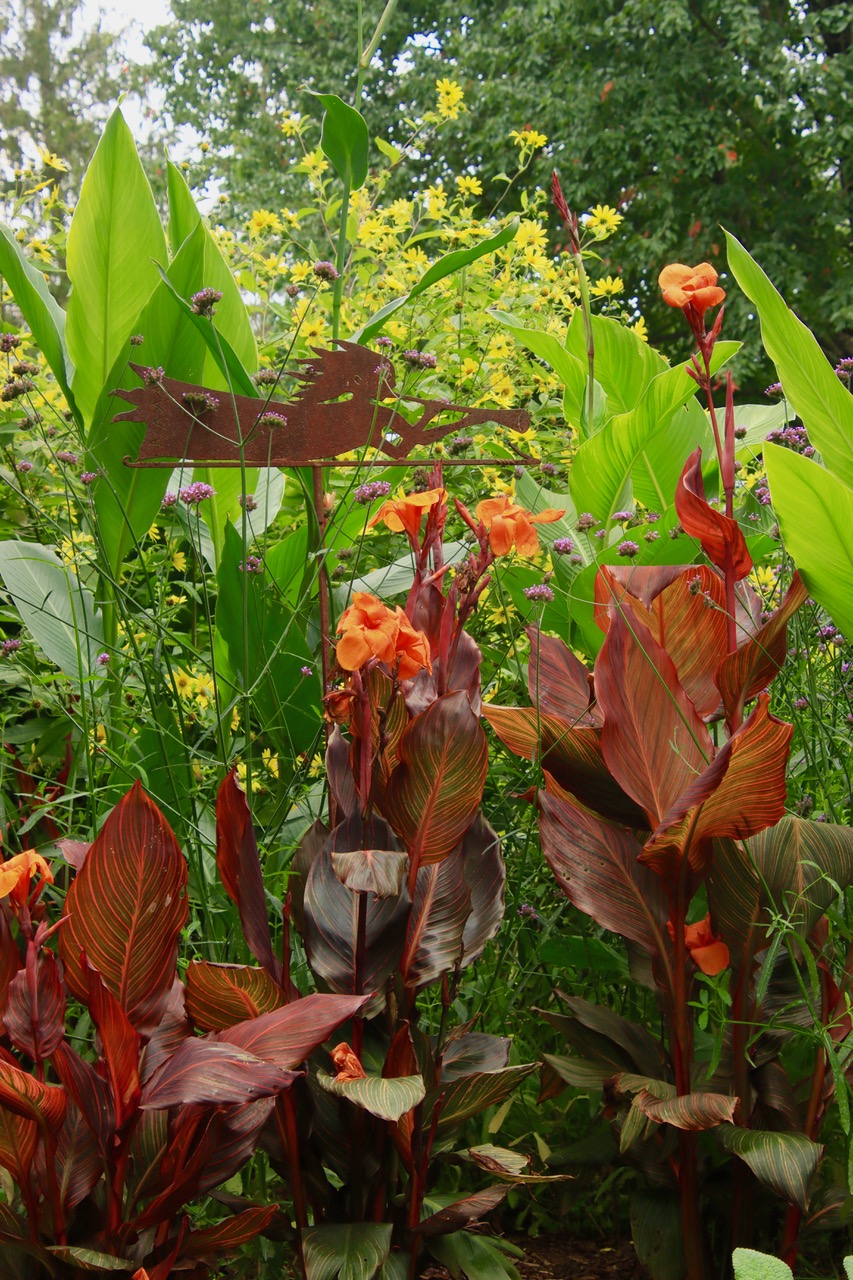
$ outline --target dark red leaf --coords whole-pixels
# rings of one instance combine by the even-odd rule
[[[503,918],[506,871],[499,838],[482,814],[478,813],[463,839],[461,848],[462,866],[471,899],[470,909],[463,931],[461,964],[464,969],[480,956],[488,943],[495,936]]]
[[[140,1080],[144,1085],[156,1069],[193,1033],[185,1008],[185,988],[180,979],[176,977],[167,1004],[160,1022],[143,1050]]]
[[[614,606],[610,626],[596,663],[595,676],[598,704],[604,715],[601,743],[605,761],[620,786],[646,810],[653,829],[713,757],[713,747],[708,730],[678,680],[673,660],[636,616]]]
[[[783,601],[764,625],[733,654],[725,657],[719,665],[716,675],[716,683],[722,695],[723,703],[728,718],[740,716],[746,703],[767,686],[783,666],[787,655],[787,623],[808,598],[808,592],[797,571]]]
[[[652,957],[665,953],[668,907],[660,879],[636,862],[640,847],[634,838],[620,828],[606,823],[571,801],[570,797],[549,792],[540,793],[540,830],[543,852],[562,890],[573,904],[603,927],[634,940]]]
[[[769,712],[769,695],[762,694],[749,718],[718,752],[712,764],[698,775],[665,816],[640,855],[640,860],[673,882],[679,875],[683,846],[690,836],[689,858],[695,871],[702,871],[710,852],[709,841],[714,837],[748,838],[775,824],[784,816],[786,791],[785,774],[793,727],[777,719]]]
[[[476,1073],[483,1073],[502,1070],[508,1066],[511,1046],[511,1039],[478,1032],[467,1032],[452,1039],[447,1043],[442,1054],[441,1065],[441,1079],[446,1080],[454,1080]]]
[[[53,1135],[57,1135],[64,1121],[67,1103],[66,1094],[62,1087],[45,1085],[10,1063],[0,1060],[0,1165],[9,1171],[20,1187],[28,1186],[39,1137],[44,1127]]]
[[[81,870],[91,846],[90,842],[79,841],[67,838],[63,838],[56,841],[56,845],[67,862],[77,871]]]
[[[478,1220],[496,1208],[510,1191],[510,1184],[485,1189],[453,1203],[422,1220],[416,1229],[418,1233],[427,1237],[448,1234],[461,1230],[467,1225]]]
[[[203,1031],[220,1030],[268,1012],[285,1004],[281,989],[263,968],[198,961],[191,961],[187,969],[186,978],[186,1000],[187,1010],[195,1026]]]
[[[284,1070],[236,1046],[207,1039],[189,1039],[156,1071],[144,1089],[140,1105],[145,1109],[165,1109],[173,1106],[200,1103],[217,1104],[253,1102],[261,1098],[273,1096],[289,1086],[297,1077],[296,1073]]]
[[[234,1217],[207,1228],[192,1232],[182,1246],[181,1253],[182,1257],[218,1259],[222,1252],[235,1249],[263,1233],[277,1215],[280,1206],[273,1204],[268,1206],[257,1206],[245,1210]]]
[[[9,985],[21,966],[21,958],[7,919],[5,913],[0,909],[0,1012],[3,1009]],[[0,1034],[3,1034],[3,1022],[0,1020]]]
[[[409,909],[409,898],[407,888],[397,897],[378,899],[372,894],[363,895],[366,905],[365,955],[360,981],[356,972],[356,942],[358,931],[359,895],[344,886],[334,872],[328,846],[314,858],[308,875],[303,897],[304,939],[311,969],[333,990],[342,994],[355,993],[359,984],[364,992],[378,991],[397,967],[404,942]],[[373,819],[369,827],[374,830],[378,819]],[[374,847],[379,847],[383,841],[377,837]]]
[[[262,1059],[286,1069],[297,1067],[344,1022],[359,1012],[367,1002],[368,997],[360,995],[340,995],[314,994],[293,1002],[282,1008],[238,1024],[217,1034],[216,1039],[242,1048]]]
[[[644,1116],[659,1123],[668,1123],[681,1130],[696,1131],[707,1130],[725,1122],[732,1122],[740,1100],[736,1097],[712,1093],[694,1093],[661,1100],[644,1087],[634,1096],[633,1104]]]
[[[339,810],[339,819],[347,817],[354,813],[357,807],[357,796],[352,768],[350,762],[350,748],[339,727],[335,725],[328,738],[325,761],[328,783]]]
[[[403,981],[408,986],[418,988],[433,982],[444,973],[451,970],[462,955],[464,926],[471,910],[471,896],[464,873],[461,852],[458,848],[440,863],[423,866],[418,870],[414,900],[410,914],[405,946],[400,964]]]
[[[60,1196],[64,1210],[68,1212],[88,1196],[104,1173],[103,1161],[96,1138],[81,1109],[73,1101],[69,1103],[65,1119],[57,1141],[56,1164]]]
[[[673,660],[679,681],[701,717],[706,719],[718,711],[720,699],[714,675],[727,649],[727,623],[724,579],[707,565],[697,565],[685,570],[653,600],[650,612],[653,624],[650,628],[657,640]]]
[[[68,1094],[82,1111],[96,1138],[102,1159],[108,1159],[112,1155],[117,1124],[112,1092],[106,1080],[96,1072],[93,1066],[81,1058],[68,1043],[59,1044],[52,1058],[52,1065]]]
[[[281,965],[273,951],[259,855],[252,821],[245,795],[236,780],[236,771],[232,769],[224,779],[219,789],[216,806],[217,842],[217,866],[224,888],[238,908],[245,938],[251,952],[278,984],[281,976]]]
[[[9,985],[3,1019],[9,1036],[17,1048],[23,1051],[35,1062],[41,1062],[50,1057],[65,1035],[65,996],[56,959],[51,951],[44,949],[37,953],[35,946],[31,943],[25,968],[19,970]]]
[[[753,564],[744,536],[737,522],[706,502],[701,467],[702,447],[697,447],[687,460],[676,488],[675,504],[680,523],[687,534],[698,539],[709,559],[723,571],[730,567],[737,579],[743,578],[751,571]]]
[[[562,641],[556,638],[541,634],[538,628],[530,627],[526,629],[530,642],[530,656],[528,666],[528,688],[532,703],[543,712],[554,716],[565,722],[600,727],[602,721],[600,713],[591,698],[591,674]]]
[[[102,1056],[113,1099],[118,1130],[132,1116],[138,1104],[140,1095],[139,1064],[141,1040],[121,1006],[99,975],[84,959],[82,967],[87,979],[89,1012],[101,1038]]]
[[[79,957],[84,952],[141,1035],[150,1034],[160,1021],[174,981],[178,939],[187,917],[187,866],[168,823],[137,781],[108,817],[66,896],[64,921],[58,934],[66,984],[77,998],[85,1001],[89,992]]]
[[[424,865],[440,861],[455,848],[475,817],[481,800],[487,765],[487,746],[484,733],[465,693],[457,692],[441,697],[409,724],[398,744],[398,763],[390,775],[382,804],[383,811],[394,829],[407,845],[414,864]]]
[[[600,729],[583,726],[571,727],[568,723],[548,714],[537,715],[536,708],[511,708],[486,702],[482,714],[506,747],[524,758],[534,760],[541,754],[542,767],[554,776],[561,787],[575,795],[581,803],[608,817],[632,827],[648,827],[649,823],[642,809],[629,797],[612,776],[605,762],[601,746],[601,733]]]

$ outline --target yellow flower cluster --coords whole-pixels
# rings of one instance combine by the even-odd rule
[[[437,96],[438,94],[437,110],[440,117],[445,120],[454,120],[458,118],[463,108],[464,100],[464,92],[457,82],[444,78],[436,82]]]

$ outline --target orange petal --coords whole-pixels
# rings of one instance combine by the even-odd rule
[[[715,976],[727,968],[730,962],[729,949],[723,941],[715,941],[709,945],[692,949],[690,953],[693,960],[699,969],[708,976]]]
[[[515,532],[515,521],[497,517],[491,521],[489,533],[489,542],[493,553],[497,556],[506,555],[512,550]]]
[[[372,656],[372,652],[365,640],[362,630],[348,630],[336,646],[336,656],[338,664],[343,670],[354,671],[358,669]]]
[[[676,263],[665,266],[659,275],[658,280],[659,287],[665,291],[672,287],[679,287],[694,274],[693,269],[681,263]]]
[[[528,513],[524,512],[517,519],[515,523],[515,544],[519,554],[527,556],[535,555],[539,548],[539,541],[535,527],[531,524]]]
[[[506,497],[501,497],[483,500],[476,507],[477,518],[483,522],[488,530],[495,518],[515,510]]]
[[[560,510],[552,509],[544,509],[537,513],[526,513],[532,524],[547,523],[552,523],[562,518],[565,514],[565,509]]]

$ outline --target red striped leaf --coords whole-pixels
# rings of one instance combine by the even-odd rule
[[[187,866],[168,823],[137,781],[108,817],[68,893],[59,937],[66,984],[77,998],[86,1001],[88,990],[80,959],[83,951],[142,1036],[152,1032],[161,1019],[174,979],[179,934],[187,918]]]
[[[260,861],[254,829],[245,794],[236,781],[236,771],[232,768],[221,784],[216,801],[217,866],[221,880],[229,896],[238,908],[244,935],[250,951],[276,982],[280,982],[281,966],[273,951]]]
[[[378,899],[398,897],[405,883],[409,862],[407,852],[382,849],[352,850],[341,850],[331,849],[331,859],[334,873],[344,886],[356,893],[370,892]]]
[[[658,878],[638,863],[639,843],[620,827],[610,825],[573,803],[570,797],[554,794],[549,787],[549,792],[540,792],[540,831],[543,853],[562,890],[574,905],[602,926],[636,942],[651,957],[665,953],[668,909],[662,884]]]
[[[480,956],[488,943],[497,933],[504,915],[504,892],[506,877],[506,869],[498,836],[479,812],[462,841],[461,851],[463,871],[471,898],[471,906],[463,931],[461,965],[464,969]]]
[[[528,667],[528,687],[531,700],[543,713],[553,715],[564,721],[601,727],[601,716],[592,699],[591,674],[560,639],[541,634],[538,628],[530,627],[526,630],[530,641],[530,655]]]
[[[711,1093],[694,1093],[661,1100],[646,1089],[642,1089],[634,1097],[633,1104],[644,1116],[658,1123],[666,1123],[686,1131],[700,1131],[712,1128],[724,1122],[732,1122],[739,1103],[738,1097]]]
[[[733,654],[723,658],[716,672],[716,683],[722,695],[723,703],[728,718],[741,715],[744,705],[768,685],[783,666],[787,655],[787,623],[808,598],[808,592],[798,572],[794,576],[783,601],[764,625]]]
[[[184,984],[176,977],[171,990],[168,1002],[160,1022],[143,1049],[140,1071],[140,1080],[144,1084],[158,1067],[192,1034],[192,1028],[186,1013]]]
[[[793,728],[769,712],[769,695],[762,694],[748,719],[717,753],[711,765],[700,773],[664,817],[639,856],[642,862],[673,881],[678,878],[684,844],[690,838],[689,857],[694,870],[701,873],[710,854],[710,842],[713,837],[748,838],[777,823],[785,812],[785,773]]]
[[[55,956],[48,950],[37,951],[32,943],[28,953],[26,968],[19,970],[9,985],[3,1019],[8,1035],[17,1048],[23,1051],[35,1062],[41,1062],[50,1057],[65,1035],[65,996]]]
[[[186,974],[186,1005],[188,1014],[197,1028],[203,1031],[221,1030],[242,1021],[268,1012],[283,1005],[284,1001],[281,989],[263,968],[237,965],[192,961],[188,966]]]
[[[369,997],[363,996],[313,994],[259,1017],[245,1021],[218,1033],[216,1039],[242,1048],[264,1060],[286,1069],[294,1068],[304,1061],[313,1050],[325,1042],[338,1027],[361,1010]]]
[[[633,827],[648,827],[648,822],[642,809],[629,797],[612,776],[605,762],[601,746],[601,730],[586,726],[572,727],[569,723],[549,714],[538,715],[535,708],[513,708],[487,703],[483,707],[483,716],[506,747],[517,755],[530,760],[540,758],[543,768],[553,775],[561,787],[575,795],[582,804],[604,815]]]
[[[487,769],[487,746],[484,733],[465,693],[455,692],[441,697],[409,724],[398,744],[398,763],[389,777],[383,801],[383,811],[394,829],[408,846],[413,863],[423,865],[441,861],[454,849],[473,821],[480,803]]]
[[[115,1108],[111,1089],[106,1080],[96,1072],[93,1066],[81,1058],[66,1042],[57,1048],[52,1058],[52,1065],[67,1092],[84,1114],[89,1125],[96,1138],[102,1159],[109,1159],[113,1153],[114,1138],[117,1126]]]
[[[63,1207],[67,1213],[88,1196],[104,1173],[103,1159],[94,1134],[81,1109],[72,1100],[68,1107],[65,1119],[57,1141],[56,1164],[59,1193]],[[45,1184],[49,1175],[46,1169],[44,1174]]]
[[[450,1234],[461,1230],[469,1224],[478,1220],[496,1208],[503,1200],[510,1190],[510,1185],[501,1185],[484,1189],[453,1203],[423,1219],[415,1230],[426,1237]]]
[[[675,504],[680,523],[687,534],[699,540],[705,553],[712,562],[724,571],[730,566],[737,580],[743,578],[751,571],[753,564],[744,536],[737,522],[709,505],[705,497],[701,466],[702,449],[698,446],[687,460],[676,488]]]
[[[820,918],[837,897],[837,885],[843,893],[853,882],[853,830],[848,826],[812,822],[792,815],[785,815],[776,825],[761,832],[750,841],[749,852],[760,877],[761,896],[767,909],[774,913],[781,912],[803,936],[808,937]]]
[[[11,1063],[0,1060],[0,1165],[9,1171],[20,1187],[28,1185],[37,1145],[43,1126],[53,1135],[57,1135],[64,1121],[67,1103],[66,1094],[62,1087],[43,1084]]]
[[[115,1107],[116,1126],[119,1130],[136,1110],[140,1095],[139,1064],[141,1040],[125,1013],[100,976],[84,959],[82,966],[87,978],[88,998],[87,1003],[102,1043],[102,1056]]]
[[[425,986],[453,968],[462,953],[464,928],[471,909],[471,896],[464,873],[461,852],[458,848],[441,862],[421,867],[418,872],[414,899],[409,919],[406,943],[400,963],[404,983],[412,988]]]
[[[244,1210],[233,1217],[208,1228],[191,1232],[181,1248],[181,1256],[193,1258],[210,1258],[217,1262],[223,1251],[230,1251],[248,1242],[265,1231],[279,1212],[279,1206],[274,1204],[269,1206],[257,1206]]]
[[[657,826],[699,772],[707,766],[714,754],[709,731],[679,682],[673,660],[635,615],[613,608],[610,627],[595,665],[597,699],[604,716],[601,742],[604,759],[617,782],[646,811],[653,826]]]
[[[217,1105],[252,1102],[264,1097],[272,1097],[291,1085],[298,1076],[239,1047],[207,1039],[189,1039],[154,1074],[143,1092],[140,1104],[143,1109],[166,1109],[173,1106],[204,1103]]]
[[[4,1008],[7,992],[10,984],[21,966],[21,958],[5,914],[0,911],[0,1012]],[[0,1034],[3,1034],[3,1022],[0,1018]]]

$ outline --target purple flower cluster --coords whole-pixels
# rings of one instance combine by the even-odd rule
[[[437,365],[437,360],[434,354],[413,349],[402,351],[402,359],[408,368],[413,369],[434,369]]]
[[[259,574],[263,572],[263,564],[261,559],[254,555],[249,555],[245,562],[241,562],[239,567],[243,572],[250,573]]]
[[[177,502],[178,498],[178,494],[167,490],[161,501],[161,509],[167,510],[173,507]]]
[[[89,486],[95,482],[98,478],[98,472],[83,471],[79,477],[82,484],[86,486]]]
[[[257,509],[258,505],[256,498],[253,494],[241,494],[238,498],[239,504],[244,511],[251,512]]]
[[[456,456],[464,452],[473,445],[473,439],[471,436],[461,434],[453,438],[448,442],[447,451],[452,456]]]
[[[287,419],[285,416],[275,412],[269,411],[259,415],[256,421],[256,427],[270,429],[279,429],[287,426]]]
[[[630,540],[626,540],[618,545],[617,550],[619,555],[624,557],[633,558],[638,554],[640,549],[638,544]]]
[[[644,540],[650,543],[660,539],[660,532],[656,530],[652,530],[648,531],[644,534]]]
[[[552,588],[544,583],[540,583],[529,586],[522,590],[527,599],[534,601],[550,602],[554,600],[554,592]]]
[[[182,402],[190,412],[198,416],[204,413],[215,411],[220,402],[216,396],[204,391],[187,391],[182,394]]]
[[[375,342],[376,346],[387,350],[393,348],[393,342],[390,337],[383,335],[377,338]]]
[[[30,379],[26,378],[9,378],[0,391],[0,401],[9,402],[19,398],[34,389],[34,385]]]
[[[95,661],[97,666],[102,667],[108,666],[110,661],[110,656],[107,652],[103,652],[98,654]]]
[[[6,332],[0,335],[0,351],[4,354],[11,354],[21,343],[21,338],[14,334]]]
[[[815,451],[809,440],[805,427],[794,425],[789,425],[783,429],[775,429],[769,432],[766,438],[768,442],[780,444],[807,457],[812,457]]]
[[[538,924],[542,922],[538,912],[531,904],[523,903],[518,909],[517,915],[521,918],[525,918],[530,919],[533,923]]]
[[[198,481],[182,488],[179,492],[180,499],[188,506],[198,506],[201,502],[210,498],[215,495],[216,491],[208,484]]]
[[[18,639],[7,639],[0,644],[0,650],[3,656],[7,656],[14,652],[18,651],[22,646],[22,642]]]
[[[280,374],[277,370],[270,368],[264,368],[255,373],[252,377],[252,381],[258,386],[271,386],[276,385],[280,378]]]
[[[616,511],[612,517],[613,522],[618,523],[625,523],[631,520],[634,516],[634,512],[630,510]]]
[[[78,455],[71,451],[65,450],[57,452],[56,459],[63,464],[72,465],[78,463]]]
[[[143,382],[146,386],[161,385],[166,372],[161,365],[156,367],[144,367],[139,371]]]
[[[809,705],[809,699],[806,697],[799,697],[793,701],[793,707],[797,710],[805,710]]]
[[[599,522],[595,516],[590,513],[581,513],[578,518],[576,526],[577,530],[581,532],[587,532],[595,527]]]
[[[661,519],[661,513],[654,511],[648,511],[645,518],[647,523],[655,523]]]
[[[771,384],[766,388],[764,393],[766,397],[773,399],[781,399],[783,395],[783,388],[781,382],[776,382]]]
[[[193,295],[190,300],[191,310],[197,315],[211,317],[215,314],[215,305],[222,300],[222,292],[210,287],[205,287]]]
[[[131,347],[137,347],[143,345],[144,341],[144,335],[141,334],[131,335],[130,342]]]
[[[574,550],[574,543],[572,539],[568,537],[561,537],[554,540],[552,544],[552,550],[561,555],[571,554]]]
[[[765,506],[770,505],[771,501],[771,497],[769,489],[766,483],[760,483],[753,491],[754,496],[760,505]]]
[[[385,481],[371,481],[358,486],[353,492],[353,500],[359,503],[367,505],[373,502],[376,498],[385,497],[390,493],[391,489],[390,483]]]
[[[339,279],[340,274],[335,266],[332,262],[325,260],[321,260],[314,263],[313,268],[313,273],[319,280],[331,283]]]
[[[559,467],[555,464],[547,461],[540,464],[539,469],[541,473],[549,477],[556,477],[559,473]]]
[[[33,469],[33,463],[28,460],[21,460],[16,463],[15,468],[16,472],[20,474],[30,473]]]
[[[310,677],[313,673],[313,669],[309,666],[305,665],[300,668],[300,672],[303,677]]]

